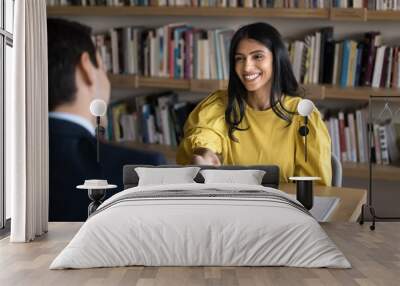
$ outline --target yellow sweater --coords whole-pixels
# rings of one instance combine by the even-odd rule
[[[256,111],[246,104],[245,117],[240,127],[250,126],[248,130],[234,132],[234,136],[240,141],[237,143],[229,139],[227,126],[224,119],[227,100],[226,91],[219,90],[213,93],[202,101],[198,105],[189,116],[184,128],[184,138],[179,147],[177,155],[177,164],[191,164],[192,151],[196,148],[201,147],[208,148],[222,156],[222,165],[265,165],[272,164],[280,166],[280,182],[288,182],[289,176],[321,176],[321,184],[330,186],[332,177],[331,164],[331,141],[326,127],[318,110],[315,109],[309,117],[308,127],[310,131],[307,138],[308,150],[307,163],[304,158],[304,138],[299,135],[298,129],[303,123],[303,118],[297,115],[293,116],[292,122],[288,127],[286,121],[281,119],[270,109],[263,111]],[[283,102],[287,110],[295,111],[301,98],[297,97],[285,97]]]

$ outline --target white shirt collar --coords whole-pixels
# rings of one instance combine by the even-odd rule
[[[93,135],[91,136],[95,136],[95,128],[90,121],[89,121],[85,118],[81,116],[63,112],[49,112],[49,117],[51,118],[64,120],[75,123],[81,126],[87,130]]]

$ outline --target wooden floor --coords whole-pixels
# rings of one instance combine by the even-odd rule
[[[7,238],[0,241],[0,286],[35,285],[69,286],[82,285],[132,285],[143,286],[164,285],[168,286],[191,285],[224,285],[228,286],[243,285],[249,286],[274,285],[347,285],[380,285],[385,286],[400,285],[400,222],[377,223],[377,227],[374,232],[370,231],[367,225],[361,226],[355,223],[325,223],[323,227],[350,261],[354,267],[348,270],[332,269],[312,269],[281,267],[133,267],[90,269],[84,270],[48,270],[49,264],[73,236],[80,226],[80,223],[50,223],[49,233],[42,238],[27,244],[10,244]]]

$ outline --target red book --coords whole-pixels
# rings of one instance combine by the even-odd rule
[[[346,145],[345,128],[345,117],[343,112],[339,112],[338,114],[339,124],[339,131],[340,145],[341,162],[347,161]]]
[[[366,86],[371,86],[375,60],[376,50],[377,46],[381,44],[381,37],[380,32],[369,32],[365,34],[365,38],[364,40],[366,44],[367,48],[366,52],[365,61],[363,61],[363,65],[365,69],[364,75],[362,83]]]

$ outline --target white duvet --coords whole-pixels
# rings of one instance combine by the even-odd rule
[[[279,190],[260,186],[231,184],[180,184],[173,185],[137,187],[129,189],[115,195],[103,203],[98,210],[104,209],[88,219],[72,240],[50,265],[50,269],[106,267],[135,265],[156,266],[192,266],[196,265],[233,266],[280,266],[350,268],[350,264],[342,253],[330,239],[313,217],[293,206],[272,200],[265,200],[261,198],[209,197],[155,198],[123,201],[113,204],[119,198],[140,192],[153,191],[186,190],[206,192],[208,188],[220,191],[259,190],[291,198]]]

